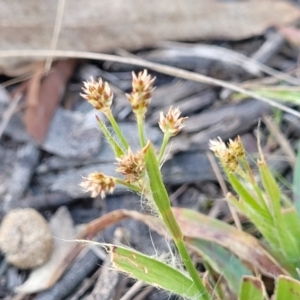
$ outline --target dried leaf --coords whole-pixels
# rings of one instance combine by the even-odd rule
[[[197,239],[201,239],[214,242],[229,250],[244,261],[248,262],[264,274],[272,277],[287,273],[270,254],[261,246],[256,238],[225,223],[219,220],[208,217],[195,211],[181,208],[173,208],[173,211],[178,222],[182,230],[188,244],[197,246]]]
[[[26,99],[27,105],[28,105],[25,114],[25,123],[27,131],[36,141],[41,142],[45,139],[51,119],[63,95],[66,83],[71,75],[75,66],[75,60],[68,60],[64,61],[59,61],[55,63],[53,68],[46,77],[42,79],[43,66],[40,64],[36,71],[36,75],[31,79],[28,92]]]

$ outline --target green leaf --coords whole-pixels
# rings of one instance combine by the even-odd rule
[[[287,276],[281,275],[278,279],[276,287],[275,296],[275,300],[281,300],[285,299],[290,300],[299,300],[300,298],[300,282],[297,280]]]
[[[263,282],[259,278],[252,276],[244,276],[242,280],[241,287],[240,286],[239,300],[263,300],[267,298],[265,296],[266,294]]]
[[[190,244],[198,250],[195,251],[199,252],[204,259],[214,270],[225,278],[233,292],[238,295],[240,287],[240,283],[241,279],[244,275],[252,275],[252,272],[244,265],[241,262],[237,257],[227,250],[215,243],[203,240],[197,239],[193,239]]]
[[[147,173],[149,178],[149,182],[151,191],[151,195],[148,196],[149,201],[149,196],[153,199],[165,225],[168,229],[176,245],[177,249],[186,268],[192,278],[195,285],[202,294],[204,299],[211,299],[211,298],[197,272],[185,245],[182,232],[177,222],[171,209],[171,206],[168,194],[163,182],[162,176],[160,170],[159,164],[157,160],[153,146],[149,141],[143,149],[146,149],[145,154],[145,158]]]
[[[171,267],[164,263],[136,251],[119,246],[108,245],[111,250],[111,257],[113,265],[117,270],[123,272],[136,279],[178,295],[192,299],[204,299],[199,293],[197,287],[191,279],[178,270]]]
[[[272,224],[272,219],[270,214],[268,210],[267,210],[259,204],[256,200],[247,190],[244,186],[237,178],[233,173],[228,173],[227,175],[230,182],[236,192],[244,201],[249,207],[250,208],[258,214],[264,219],[268,220],[269,223]]]
[[[281,193],[278,185],[275,180],[275,179],[267,165],[263,159],[259,164],[259,168],[262,181],[263,185],[268,197],[271,206],[271,210],[273,214],[274,224],[274,228],[278,237],[280,248],[286,259],[287,260],[293,263],[297,262],[300,256],[300,251],[297,240],[293,236],[289,230],[288,232],[287,224],[284,220],[282,214],[282,210],[280,202],[281,197]]]
[[[230,183],[238,195],[254,210],[258,213],[267,218],[268,216],[268,212],[264,211],[263,207],[260,206],[260,205],[245,188],[244,186],[237,178],[233,173],[227,173],[228,178],[230,182]]]
[[[277,218],[281,216],[281,212],[280,197],[281,193],[279,187],[274,178],[267,165],[264,161],[263,161],[258,164],[258,165],[263,185],[271,205],[273,213],[274,218]]]
[[[234,183],[234,187],[241,200],[239,201],[232,195],[227,196],[228,201],[248,218],[257,228],[272,247],[276,250],[278,250],[280,245],[278,239],[273,223],[273,219],[268,210],[263,207],[258,206],[255,199],[251,195],[242,184],[233,174],[229,174],[231,184]],[[276,251],[277,254],[282,256],[282,253],[280,251]],[[259,192],[255,190],[256,194]]]
[[[299,249],[300,247],[300,238],[299,240],[300,234],[300,221],[297,213],[294,208],[290,208],[285,210],[284,210],[282,215],[283,219],[283,224],[284,222],[287,231],[295,240],[298,244]]]
[[[300,219],[300,143],[299,141],[298,147],[296,165],[294,170],[293,183],[294,202],[294,203],[297,213]]]
[[[300,90],[298,87],[282,86],[263,86],[265,87],[260,87],[252,89],[251,90],[257,94],[261,96],[269,98],[278,100],[285,103],[285,102],[292,103],[298,105],[300,105]],[[247,98],[248,97],[244,95],[239,93],[235,93],[233,97],[234,99],[238,100]]]

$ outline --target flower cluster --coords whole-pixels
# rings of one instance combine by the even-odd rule
[[[151,100],[153,89],[154,91],[153,84],[156,78],[152,78],[147,72],[147,70],[142,71],[144,72],[139,72],[137,76],[135,73],[132,73],[133,78],[132,83],[132,90],[131,94],[126,95],[132,107],[134,113],[137,115],[145,116],[146,112]]]
[[[89,81],[84,82],[84,87],[81,89],[83,90],[85,94],[79,94],[88,101],[95,109],[103,112],[107,112],[110,108],[112,104],[113,96],[113,94],[107,82],[105,82],[100,78],[99,78],[97,83],[92,77]]]
[[[111,193],[114,191],[116,183],[114,177],[111,177],[99,172],[95,172],[90,174],[89,175],[88,177],[84,177],[83,176],[84,180],[79,186],[83,187],[84,192],[91,192],[91,197],[96,197],[100,195],[102,199],[104,198],[107,193]]]
[[[124,180],[115,177],[111,177],[99,172],[92,173],[87,177],[83,177],[84,181],[80,185],[86,192],[90,192],[92,197],[97,197],[99,194],[103,199],[106,194],[114,191],[116,183],[126,185],[132,185],[132,187],[141,188],[142,179],[145,179],[146,169],[145,154],[151,144],[145,140],[140,144],[145,145],[140,151],[133,153],[111,112],[111,107],[113,98],[113,94],[107,82],[104,82],[100,77],[97,82],[92,78],[88,81],[84,82],[83,93],[81,96],[91,103],[95,109],[101,111],[105,114],[122,144],[120,147],[104,124],[100,123],[106,138],[114,150],[117,144],[121,152],[116,154],[117,158],[117,166],[116,171],[125,176]],[[127,95],[133,111],[137,117],[137,121],[139,129],[139,133],[144,131],[142,125],[147,110],[151,100],[155,78],[151,77],[146,70],[137,74],[132,73],[132,90],[131,94]],[[184,117],[180,117],[180,109],[171,107],[165,117],[161,112],[159,123],[161,129],[165,135],[159,155],[157,159],[160,163],[170,137],[175,136],[184,126],[184,121],[188,118]],[[140,135],[140,140],[144,139]]]
[[[237,169],[239,164],[238,160],[239,158],[243,158],[245,156],[245,152],[240,136],[238,136],[234,141],[230,139],[227,147],[220,137],[218,139],[214,140],[210,140],[209,147],[219,159],[222,165],[226,168],[231,172],[235,172]]]
[[[186,117],[180,117],[181,111],[177,108],[173,109],[173,107],[170,107],[166,116],[165,117],[162,111],[160,114],[159,126],[163,133],[168,134],[171,136],[173,136],[177,135],[184,126],[184,121],[188,118]]]
[[[139,151],[135,154],[129,149],[126,154],[124,154],[121,158],[117,158],[118,164],[118,168],[115,170],[125,176],[125,181],[129,183],[133,183],[144,177],[145,172],[145,168],[144,149],[143,149]]]

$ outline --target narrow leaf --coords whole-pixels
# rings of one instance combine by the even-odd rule
[[[293,182],[294,202],[297,213],[300,219],[300,141],[298,147],[296,164],[294,171]]]
[[[299,260],[300,253],[297,241],[296,240],[287,229],[287,225],[283,219],[280,202],[281,196],[280,188],[276,182],[274,177],[271,172],[264,160],[259,163],[259,168],[262,181],[265,190],[269,199],[273,215],[274,223],[274,228],[276,232],[282,253],[284,253],[286,259],[291,262],[295,262]]]
[[[247,190],[242,183],[238,180],[234,174],[230,173],[227,174],[227,175],[230,182],[237,194],[242,198],[244,202],[246,202],[251,209],[255,211],[259,214],[260,214],[262,218],[266,219],[271,223],[272,218],[271,217],[269,211],[260,205],[256,200]]]
[[[286,230],[295,241],[297,243],[299,250],[300,248],[300,238],[299,240],[300,234],[300,220],[296,211],[294,208],[288,208],[290,209],[283,210],[282,216],[283,218],[283,222],[285,225]],[[299,261],[300,262],[298,258],[297,261]]]
[[[258,87],[250,90],[261,96],[273,99],[275,99],[284,103],[292,103],[296,105],[300,105],[300,91],[298,87],[282,86],[265,86],[261,87]],[[246,98],[248,98],[244,95],[239,93],[233,94],[233,98],[237,100],[242,100]]]
[[[277,235],[273,233],[275,233],[273,222],[273,220],[269,218],[264,218],[261,214],[251,207],[247,201],[247,200],[243,201],[239,201],[232,195],[228,195],[227,200],[250,220],[257,228],[269,243],[269,244],[274,246],[275,249],[278,249],[279,245],[280,245],[278,239]],[[278,251],[280,255],[281,252]]]
[[[273,210],[274,216],[281,216],[280,193],[281,195],[280,190],[278,185],[275,180],[275,179],[267,165],[264,161],[263,161],[258,164],[258,165],[263,185],[268,197],[271,206]]]
[[[171,267],[166,264],[136,251],[119,246],[115,246],[109,245],[111,252],[111,257],[113,265],[116,269],[127,274],[135,279],[140,280],[156,287],[161,288],[175,294],[192,299],[203,299],[199,293],[198,289],[191,279],[179,271]]]

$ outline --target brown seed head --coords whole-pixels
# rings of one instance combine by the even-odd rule
[[[84,177],[84,181],[79,185],[84,188],[84,192],[91,192],[91,197],[98,197],[96,196],[100,195],[102,199],[104,198],[107,193],[113,193],[115,186],[116,183],[114,178],[99,172],[90,173],[88,177]]]
[[[139,72],[137,76],[135,73],[132,73],[133,78],[132,81],[132,93],[126,95],[132,107],[134,113],[136,114],[140,114],[144,116],[150,103],[152,95],[153,89],[154,91],[153,84],[156,78],[152,78],[147,72],[147,70],[142,71],[144,72]]]
[[[100,77],[97,82],[92,78],[91,77],[90,81],[83,82],[84,86],[82,89],[83,90],[85,94],[79,94],[85,99],[97,110],[105,112],[105,111],[110,110],[112,103],[113,98],[113,94],[107,82],[104,82]]]
[[[174,136],[178,134],[184,126],[184,121],[188,118],[186,117],[182,117],[180,118],[181,111],[177,108],[173,109],[173,107],[170,107],[166,116],[165,117],[161,111],[160,115],[159,126],[164,133],[167,133],[171,135],[169,136]]]
[[[125,181],[131,183],[133,183],[144,177],[145,171],[144,148],[135,154],[129,149],[126,154],[124,154],[121,158],[117,158],[118,164],[116,171],[124,175],[125,177]]]

